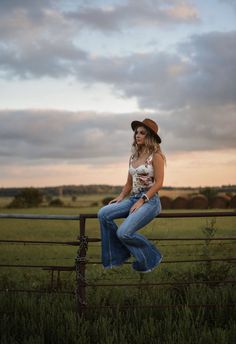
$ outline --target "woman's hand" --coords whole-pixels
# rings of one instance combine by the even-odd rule
[[[139,208],[144,204],[144,200],[141,198],[131,207],[130,212],[130,214],[137,210]]]
[[[121,202],[124,198],[122,195],[117,196],[115,199],[114,199],[109,202],[108,204],[117,203]]]

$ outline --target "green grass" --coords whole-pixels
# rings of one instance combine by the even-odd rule
[[[82,317],[77,324],[74,309],[74,298],[53,295],[41,296],[10,295],[1,300],[2,307],[7,310],[4,314],[0,327],[1,339],[1,344],[18,343],[124,343],[146,343],[147,339],[151,343],[190,343],[227,343],[234,342],[236,328],[235,323],[235,309],[226,309],[222,307],[203,309],[205,308],[192,308],[187,306],[150,309],[143,310],[138,308],[121,310],[115,309],[96,312],[92,309],[86,318]],[[205,287],[193,287],[179,294],[173,290],[168,292],[164,291],[158,291],[149,295],[145,292],[141,294],[142,302],[147,302],[155,295],[156,302],[181,303],[195,303],[200,301],[209,302],[215,297],[223,303],[230,301],[230,289],[210,290]],[[140,293],[134,291],[131,296],[127,296],[127,300],[131,303],[140,304]],[[120,294],[117,290],[113,295],[118,294],[118,303]],[[100,297],[95,294],[94,297]]]
[[[51,294],[30,294],[2,292],[0,298],[2,321],[0,327],[1,343],[122,343],[163,343],[203,343],[225,343],[232,342],[236,334],[236,307],[226,307],[236,301],[233,285],[217,286],[217,282],[215,286],[197,285],[186,286],[150,287],[143,288],[137,287],[86,287],[88,305],[96,307],[87,310],[86,317],[81,318],[76,322],[76,304],[74,296]],[[164,256],[163,262],[153,273],[143,275],[132,271],[129,264],[110,270],[104,270],[100,264],[88,264],[86,270],[86,278],[89,283],[159,283],[167,281],[177,282],[211,280],[215,281],[235,278],[235,264],[226,262],[170,264],[164,263],[168,260],[227,257],[235,257],[235,242],[215,242],[163,241],[156,240],[156,244]],[[79,221],[30,220],[0,219],[0,239],[33,240],[74,241],[79,236]],[[1,244],[0,254],[1,264],[58,265],[74,266],[77,247],[69,246]],[[156,218],[140,232],[151,238],[191,237],[206,238],[205,227],[211,228],[211,218],[198,218],[160,219]],[[25,269],[5,268],[0,270],[0,289],[36,289],[50,289],[50,273],[44,270],[29,268]],[[65,214],[96,213],[100,207],[87,207],[76,208],[66,207],[62,208],[2,209],[3,213]],[[236,217],[218,217],[212,225],[213,236],[235,236]],[[75,291],[75,272],[62,272],[60,276],[61,280],[61,290]],[[90,243],[86,257],[91,261],[100,261],[100,243]],[[93,237],[99,237],[99,228],[97,219],[87,219],[86,224],[86,234]],[[177,307],[145,308],[138,307],[152,304],[180,305]],[[219,304],[215,307],[191,307],[190,304]],[[100,306],[115,306],[116,308],[108,309]],[[121,308],[129,305],[136,306],[130,309]]]

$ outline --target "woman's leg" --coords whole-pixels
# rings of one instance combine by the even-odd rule
[[[100,224],[101,237],[102,259],[103,266],[106,268],[111,268],[121,264],[130,257],[130,253],[128,248],[121,242],[117,236],[116,232],[118,227],[114,221],[114,219],[127,217],[130,209],[134,202],[130,198],[117,203],[107,205],[100,209],[98,213],[98,217]]]
[[[140,229],[146,225],[161,212],[161,205],[160,200],[158,195],[156,195],[151,198],[149,202],[145,203],[137,210],[129,215],[120,226],[117,231],[117,235],[120,240],[128,249],[137,260],[133,263],[133,268],[138,271],[144,272],[153,268],[159,264],[162,258],[161,254],[154,244],[153,244],[142,235],[135,232]]]

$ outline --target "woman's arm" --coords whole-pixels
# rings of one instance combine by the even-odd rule
[[[132,189],[132,177],[130,173],[128,171],[128,175],[126,183],[123,188],[120,194],[120,196],[124,197],[123,198],[127,195],[129,194]]]
[[[164,179],[164,160],[160,153],[154,153],[153,155],[153,159],[154,177],[155,182],[154,184],[148,191],[146,194],[149,199],[154,196],[154,194],[160,190],[162,188]]]
[[[118,196],[114,199],[109,202],[109,204],[122,201],[125,197],[125,196],[129,194],[132,189],[132,177],[130,173],[128,171],[128,175],[126,183],[123,188],[119,196]]]

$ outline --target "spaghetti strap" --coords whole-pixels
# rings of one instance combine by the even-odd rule
[[[149,156],[148,157],[145,162],[151,161],[153,157],[153,153]]]
[[[132,161],[134,157],[134,155],[132,154],[129,159],[129,166],[130,166]]]

